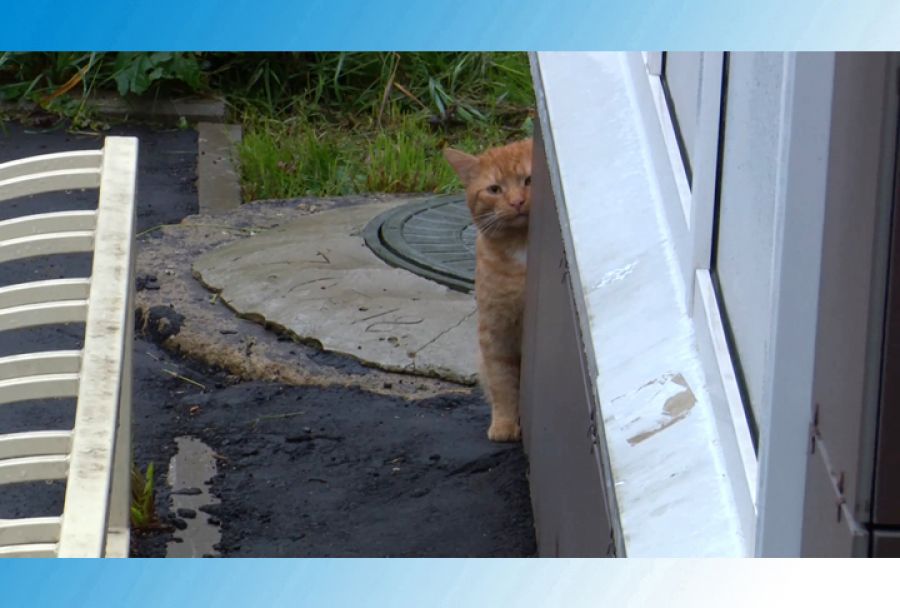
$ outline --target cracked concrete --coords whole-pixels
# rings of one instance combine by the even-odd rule
[[[305,341],[320,345],[325,351],[349,355],[369,365],[392,371],[447,379],[468,385],[476,381],[477,360],[475,303],[472,295],[460,293],[410,272],[388,266],[367,248],[360,233],[372,217],[408,201],[401,199],[324,211],[241,239],[200,256],[193,264],[194,275],[240,315],[287,331]]]
[[[169,349],[228,371],[236,381],[263,380],[301,386],[329,386],[358,387],[374,393],[416,399],[451,393],[469,393],[473,388],[452,381],[383,370],[360,361],[324,351],[312,340],[305,341],[276,325],[236,315],[219,294],[209,292],[192,274],[192,263],[198,257],[217,249],[333,209],[348,209],[386,203],[396,204],[422,199],[418,197],[372,195],[319,199],[300,199],[259,201],[225,213],[187,216],[180,224],[154,227],[141,234],[137,265],[139,320],[144,333],[152,334]]]

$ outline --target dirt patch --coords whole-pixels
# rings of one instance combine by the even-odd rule
[[[343,385],[295,385],[255,380],[247,382],[229,371],[161,349],[152,339],[171,344],[188,319],[166,306],[149,308],[146,317],[136,321],[145,332],[135,355],[136,416],[136,448],[141,468],[152,461],[161,472],[174,452],[174,436],[198,436],[217,453],[218,472],[209,489],[222,503],[207,510],[222,527],[222,540],[218,548],[222,556],[531,556],[536,552],[527,478],[527,464],[520,445],[493,444],[484,437],[490,414],[479,391],[464,386],[438,395],[416,386],[421,379],[409,376],[396,377],[401,394],[383,394]],[[161,556],[173,535],[160,530],[135,536],[134,555]],[[169,492],[161,475],[156,507],[165,526],[180,524],[170,511]],[[328,360],[315,362],[337,372],[356,363],[336,355],[324,355]],[[394,384],[382,381],[382,393],[393,392]],[[262,338],[278,343],[276,335]]]
[[[489,415],[479,395],[451,395],[415,401],[337,387],[299,387],[260,382],[243,382],[229,386],[227,375],[202,370],[159,353],[147,353],[140,364],[141,390],[160,401],[161,411],[140,415],[139,429],[155,425],[158,438],[146,437],[137,442],[146,458],[164,437],[187,435],[199,437],[217,453],[218,471],[210,489],[222,502],[207,511],[222,524],[220,551],[225,557],[332,556],[529,556],[535,553],[525,459],[520,447],[489,443],[484,435]],[[136,539],[136,555],[158,555],[169,535],[161,534]],[[156,365],[208,387],[204,389],[168,374],[152,373]],[[171,521],[165,491],[157,502],[164,520]],[[172,455],[169,448],[157,452],[156,463]]]

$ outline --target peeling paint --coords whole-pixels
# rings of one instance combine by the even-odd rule
[[[696,399],[690,388],[686,388],[684,391],[668,399],[664,408],[664,413],[672,417],[676,418],[685,416],[696,403]]]
[[[664,417],[654,428],[637,434],[627,439],[628,444],[634,446],[650,438],[673,425],[686,417],[697,402],[695,395],[688,385],[683,376],[679,373],[665,379],[685,388],[683,390],[668,398],[663,406],[662,413]],[[642,386],[647,386],[657,383],[657,381],[652,381]]]
[[[603,275],[600,281],[591,288],[591,291],[622,280],[632,273],[638,262],[633,262],[619,268],[609,271]]]
[[[610,402],[615,402],[626,397],[632,397],[648,387],[659,385],[664,385],[674,378],[674,373],[666,373],[657,378],[654,378],[637,387],[636,389],[619,395],[613,398]],[[654,396],[660,392],[658,390],[654,395]],[[653,398],[651,397],[646,400],[650,400]]]

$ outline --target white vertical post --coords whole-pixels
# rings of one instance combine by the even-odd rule
[[[60,534],[59,557],[105,556],[110,512],[117,518],[123,517],[121,505],[110,506],[111,491],[122,492],[122,482],[113,483],[114,455],[117,451],[117,436],[130,433],[130,416],[121,413],[121,398],[130,383],[123,371],[130,360],[127,354],[133,346],[128,340],[130,332],[133,254],[135,183],[137,160],[137,139],[110,137],[105,140],[101,178],[91,286],[86,324],[81,376],[71,454],[70,469]]]
[[[800,556],[801,548],[809,427],[811,415],[823,232],[831,125],[835,53],[790,54],[786,57],[785,84],[792,92],[785,97],[784,117],[786,124],[782,132],[776,215],[775,256],[773,303],[774,318],[770,331],[771,352],[766,365],[762,408],[770,410],[765,428],[760,428],[758,514],[756,552],[758,556]]]
[[[116,443],[113,467],[113,473],[106,553],[106,557],[128,557],[130,545],[130,523],[132,454],[132,392],[134,328],[134,281],[130,280],[129,285],[128,312],[125,336],[125,343],[119,409],[119,420],[116,436]],[[135,256],[132,256],[132,270],[129,275],[133,278]]]

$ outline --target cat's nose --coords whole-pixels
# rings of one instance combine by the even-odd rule
[[[525,199],[517,201],[511,202],[511,204],[517,211],[521,213],[525,204]]]

